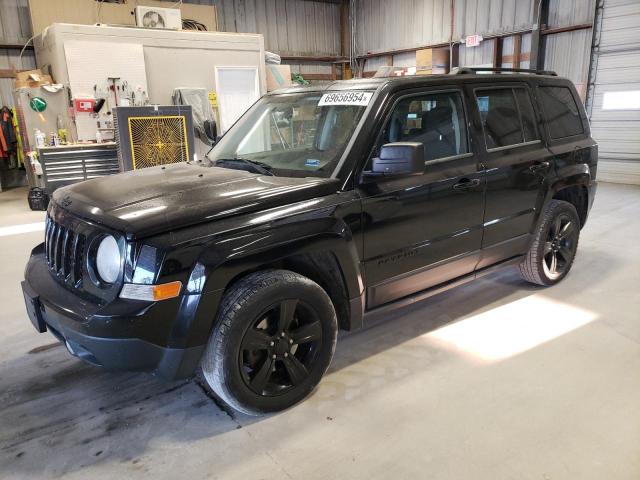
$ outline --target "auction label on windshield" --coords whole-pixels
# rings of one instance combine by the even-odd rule
[[[367,106],[373,96],[373,92],[353,91],[349,91],[345,92],[340,92],[323,94],[317,106],[344,105],[352,105]]]

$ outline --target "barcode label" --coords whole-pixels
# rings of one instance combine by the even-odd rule
[[[367,106],[373,96],[373,92],[350,91],[348,92],[343,92],[323,94],[317,106],[344,105],[352,105]]]

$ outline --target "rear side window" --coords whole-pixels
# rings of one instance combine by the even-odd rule
[[[476,99],[482,122],[487,150],[521,144],[538,139],[535,123],[535,116],[528,92],[523,88],[505,88],[501,89],[476,90]]]
[[[520,88],[514,90],[520,112],[522,123],[525,143],[527,142],[539,139],[537,133],[535,116],[530,96],[527,90]]]
[[[544,119],[548,126],[549,135],[553,139],[557,139],[580,134],[584,131],[578,107],[572,94],[570,89],[566,87],[557,87],[543,86],[538,89],[544,112]]]

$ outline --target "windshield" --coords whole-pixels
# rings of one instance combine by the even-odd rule
[[[329,93],[312,92],[300,94],[289,94],[266,96],[257,102],[224,136],[208,155],[210,160],[220,166],[230,168],[244,168],[250,162],[278,176],[306,177],[310,176],[329,177],[338,163],[364,111],[372,96],[372,92],[350,91]]]

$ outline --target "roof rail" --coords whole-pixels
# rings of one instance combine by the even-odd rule
[[[451,74],[457,75],[464,74],[472,74],[481,72],[514,73],[524,73],[540,75],[544,75],[557,76],[557,73],[555,71],[547,70],[538,70],[528,69],[510,68],[488,67],[459,67],[459,68],[452,70]]]

